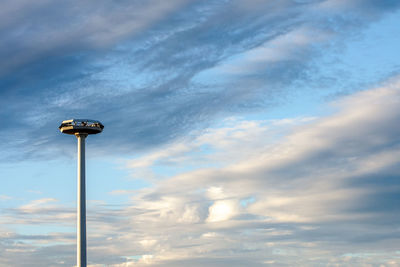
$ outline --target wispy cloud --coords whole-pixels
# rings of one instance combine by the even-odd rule
[[[306,77],[309,64],[323,52],[341,43],[337,37],[350,36],[387,12],[394,10],[399,6],[396,2],[360,1],[212,1],[205,3],[190,1],[148,1],[144,3],[137,1],[115,3],[106,0],[86,3],[71,2],[57,5],[48,1],[29,2],[25,1],[7,1],[3,6],[0,27],[4,42],[0,47],[1,99],[2,110],[0,114],[3,119],[0,135],[5,142],[1,145],[8,155],[6,159],[47,157],[66,154],[68,140],[57,134],[56,126],[61,120],[71,117],[91,117],[102,120],[107,128],[102,137],[102,148],[104,153],[136,151],[167,143],[207,124],[222,115],[234,115],[238,112],[275,103],[293,82]],[[213,76],[221,70],[243,74],[241,80],[226,80]],[[239,60],[240,64],[231,65],[232,61]],[[100,142],[93,138],[92,143]]]
[[[0,64],[0,71],[1,75],[21,67],[25,68],[28,64],[32,67],[39,67],[36,62],[45,60],[49,57],[58,58],[69,54],[78,53],[83,50],[102,48],[113,46],[119,41],[133,36],[149,27],[154,23],[161,20],[186,2],[181,0],[171,1],[167,4],[161,1],[147,1],[143,3],[126,1],[118,5],[108,0],[84,3],[77,1],[56,4],[46,0],[32,2],[28,1],[6,1],[3,5],[0,26],[1,34],[4,41],[0,49],[2,56],[8,56],[9,61]]]
[[[12,198],[12,197],[5,195],[0,195],[0,200],[4,200],[2,201],[7,200],[13,199]]]

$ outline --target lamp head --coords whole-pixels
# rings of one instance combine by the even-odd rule
[[[60,131],[63,133],[73,135],[88,135],[101,133],[104,127],[102,123],[98,121],[94,120],[84,119],[71,119],[69,120],[64,120],[59,127]]]

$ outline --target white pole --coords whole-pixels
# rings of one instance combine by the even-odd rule
[[[78,140],[78,170],[77,177],[78,175],[77,184],[77,267],[87,267],[86,246],[86,208],[85,185],[85,140],[88,134],[81,134],[77,133],[76,136]]]

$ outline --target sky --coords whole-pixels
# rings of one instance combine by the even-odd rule
[[[63,120],[76,118],[100,120],[105,126],[103,133],[88,137],[86,147],[88,267],[169,266],[400,266],[400,53],[400,1],[394,0],[168,0],[122,0],[54,1],[3,0],[0,12],[0,138],[0,266],[75,266],[76,259],[76,137],[61,134],[58,127]]]

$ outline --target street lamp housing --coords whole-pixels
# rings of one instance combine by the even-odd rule
[[[59,128],[62,133],[73,135],[81,134],[85,134],[88,135],[101,133],[104,127],[103,124],[96,120],[82,119],[72,119],[68,120],[64,120],[59,127]]]

